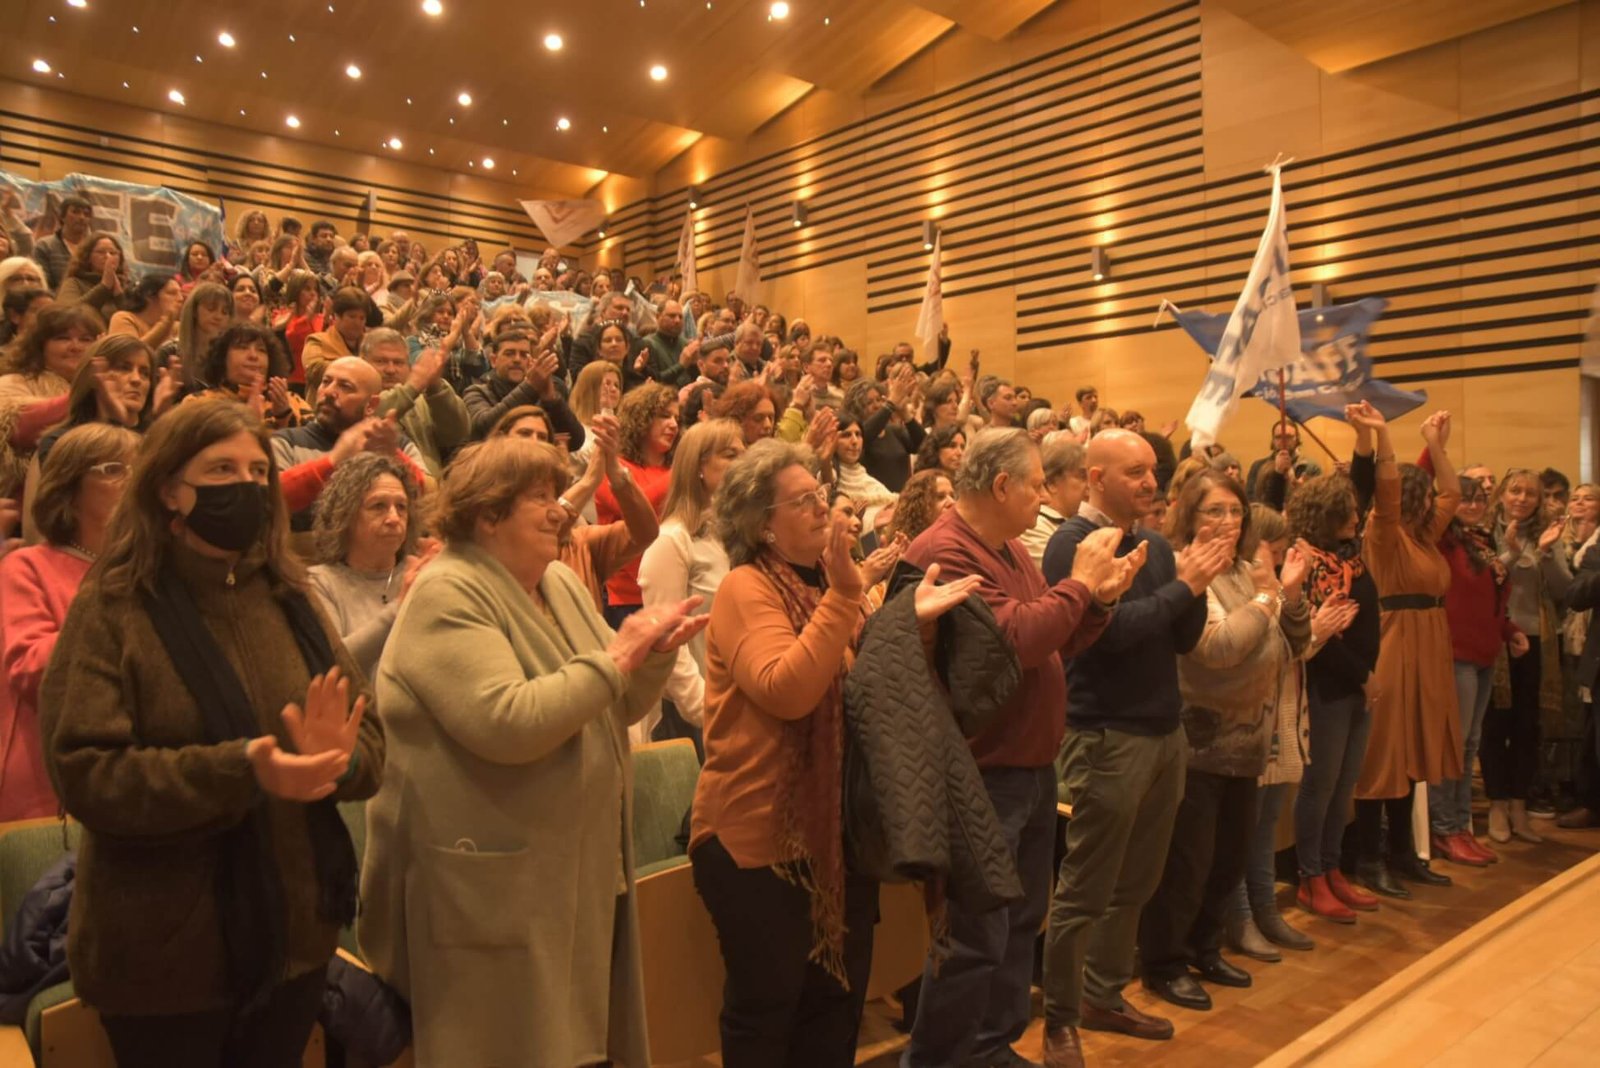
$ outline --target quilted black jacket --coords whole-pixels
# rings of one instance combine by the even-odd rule
[[[942,619],[936,657],[941,679],[930,673],[914,608],[914,588],[922,575],[904,562],[896,570],[885,604],[867,622],[845,689],[846,722],[844,824],[853,870],[881,881],[943,883],[945,897],[972,911],[985,911],[1023,898],[1013,858],[967,742],[1008,699],[1020,682],[1021,670],[986,604],[975,595]]]

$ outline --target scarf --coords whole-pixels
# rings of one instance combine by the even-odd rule
[[[1303,540],[1299,546],[1310,556],[1310,565],[1304,588],[1310,608],[1313,613],[1324,603],[1337,597],[1349,597],[1354,584],[1365,572],[1365,565],[1361,556],[1359,539],[1341,543],[1336,550],[1324,550]]]
[[[844,964],[844,902],[845,876],[842,818],[845,666],[842,662],[811,714],[784,724],[774,813],[780,862],[774,867],[779,876],[809,893],[813,940],[808,959],[818,963],[848,990]],[[791,625],[798,636],[815,613],[823,591],[804,583],[793,567],[768,550],[756,558],[755,565],[778,591]]]
[[[215,886],[223,942],[233,991],[248,1009],[260,1007],[285,975],[287,943],[285,894],[272,846],[267,797],[262,792],[243,821],[223,835]],[[208,628],[187,585],[169,566],[158,577],[155,591],[143,593],[144,606],[158,636],[201,713],[208,745],[257,736],[262,732],[255,711],[241,681]],[[348,927],[356,915],[358,863],[350,837],[332,798],[305,806],[319,890],[318,915],[327,922]],[[279,598],[307,668],[313,676],[326,672],[335,662],[330,643],[305,595],[290,589]]]

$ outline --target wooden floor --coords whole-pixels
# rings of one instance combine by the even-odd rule
[[[1434,865],[1456,881],[1450,888],[1414,887],[1414,900],[1384,905],[1352,926],[1336,925],[1294,909],[1288,888],[1280,885],[1282,907],[1290,922],[1318,941],[1317,948],[1304,954],[1285,951],[1283,963],[1268,964],[1228,955],[1254,975],[1254,987],[1244,990],[1209,987],[1216,1006],[1207,1014],[1185,1010],[1150,997],[1134,982],[1127,995],[1139,1007],[1172,1018],[1178,1032],[1171,1042],[1154,1043],[1084,1031],[1085,1051],[1091,1066],[1141,1065],[1157,1057],[1163,1065],[1209,1067],[1252,1065],[1289,1044],[1459,933],[1600,850],[1600,830],[1560,831],[1549,821],[1534,821],[1550,840],[1540,846],[1513,842],[1497,849],[1502,862],[1482,870],[1439,862]],[[906,1041],[890,1021],[891,1006],[875,1002],[864,1021],[857,1063],[877,1068],[894,1066]],[[1036,1060],[1042,1056],[1042,1021],[1036,1017],[1016,1048],[1021,1055]],[[1594,1033],[1591,1049],[1600,1051],[1600,1020],[1588,1021]],[[1599,950],[1590,962],[1591,971],[1600,976]],[[1586,1064],[1600,1064],[1598,1051]],[[1407,1064],[1425,1063],[1413,1055]]]

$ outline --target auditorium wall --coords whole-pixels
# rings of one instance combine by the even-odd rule
[[[1399,424],[1401,456],[1411,455],[1421,415],[1436,406],[1460,413],[1454,455],[1495,465],[1552,463],[1576,474],[1580,449],[1579,344],[1596,279],[1600,197],[1589,174],[1600,155],[1600,1],[1569,6],[1333,76],[1222,8],[1206,2],[1058,3],[1001,45],[952,33],[875,88],[864,101],[845,102],[817,90],[744,145],[704,139],[657,176],[654,198],[617,205],[600,256],[638,273],[671,268],[691,182],[698,189],[697,246],[701,283],[720,295],[732,282],[747,204],[756,212],[765,302],[841,336],[868,360],[911,333],[927,268],[920,224],[934,218],[942,229],[945,306],[957,350],[982,349],[984,369],[1015,377],[1053,400],[1092,384],[1112,407],[1141,409],[1153,425],[1182,417],[1204,372],[1204,355],[1171,324],[1151,330],[1159,300],[1225,312],[1237,296],[1266,215],[1270,183],[1260,168],[1282,153],[1297,299],[1309,303],[1311,283],[1326,282],[1335,301],[1388,297],[1370,347],[1379,375],[1430,395],[1429,406]],[[1246,461],[1264,451],[1273,411],[1250,400],[1224,436]],[[1318,419],[1312,428],[1341,454],[1351,439],[1344,425]],[[1089,277],[1091,248],[1108,247],[1112,276],[1099,284]],[[793,201],[807,204],[806,225],[791,225]]]

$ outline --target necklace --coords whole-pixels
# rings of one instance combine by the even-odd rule
[[[97,560],[98,554],[75,542],[68,542],[68,548],[91,561]]]

